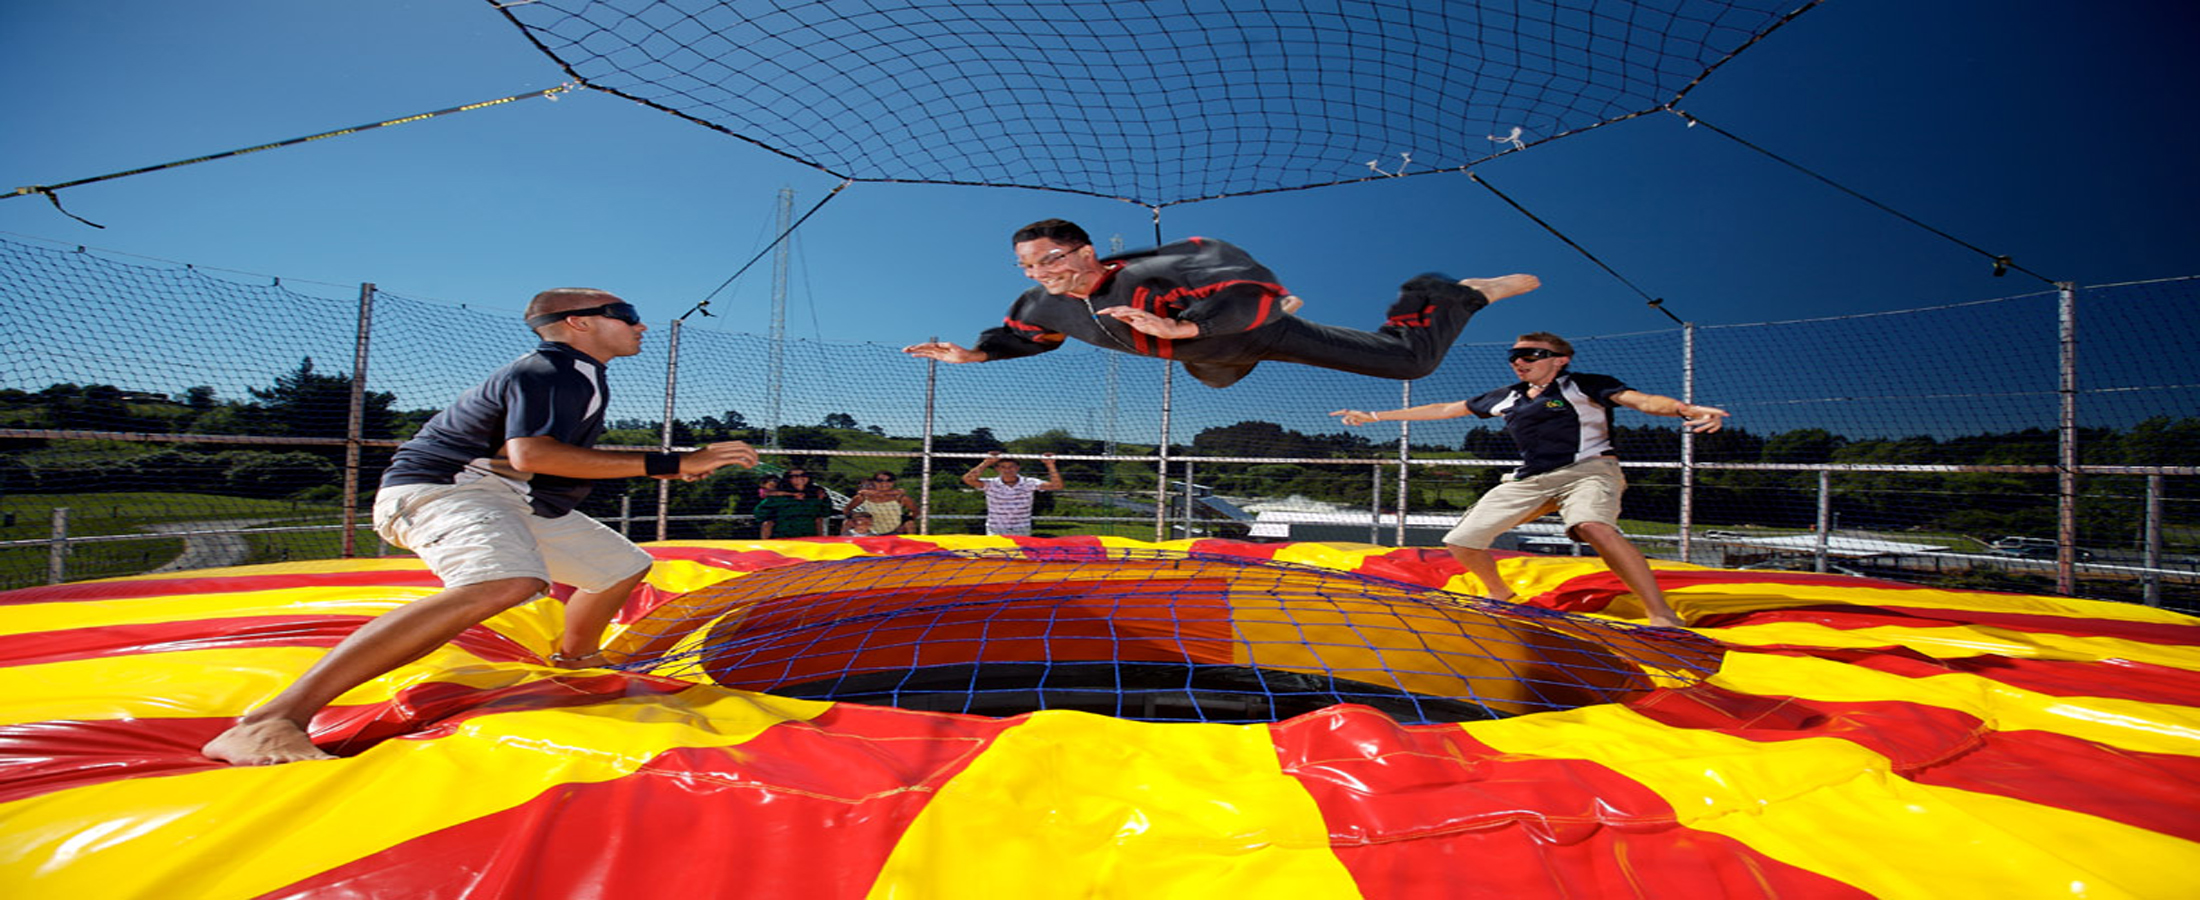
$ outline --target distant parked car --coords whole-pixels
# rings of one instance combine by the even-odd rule
[[[1815,559],[1808,557],[1775,557],[1740,566],[1741,570],[1774,570],[1804,572],[1816,572]],[[1826,568],[1826,573],[1856,577],[1869,577],[1863,572],[1854,568],[1829,562]]]
[[[1997,554],[2030,559],[2055,559],[2058,555],[2058,543],[2051,539],[2014,536],[2006,536],[1991,542],[1990,546]],[[2089,561],[2094,557],[2090,550],[2078,548],[2075,555],[2078,561]]]
[[[1520,551],[1545,555],[1583,555],[1587,547],[1564,536],[1523,536],[1518,539],[1517,546]]]

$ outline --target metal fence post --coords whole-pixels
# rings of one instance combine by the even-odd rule
[[[772,448],[780,448],[783,410],[785,319],[787,291],[790,267],[791,238],[774,242],[770,316],[768,332],[767,407],[766,423]],[[778,193],[776,234],[790,238],[793,227],[792,208],[794,193],[791,187],[783,186]]]
[[[932,489],[931,481],[934,468],[934,443],[937,375],[940,361],[928,358],[927,362],[924,397],[923,428],[920,461],[920,486],[918,534],[930,535],[930,500]],[[936,342],[938,337],[934,335],[930,340]]]
[[[1166,540],[1166,518],[1168,494],[1167,483],[1171,419],[1173,407],[1173,365],[1164,359],[1162,363],[1162,396],[1160,414],[1160,432],[1157,447],[1157,479],[1154,512],[1154,541]]]
[[[2144,562],[2147,572],[2143,580],[2144,601],[2147,606],[2161,606],[2162,525],[2164,478],[2161,474],[2149,474],[2147,478],[2144,527]]]
[[[48,584],[61,584],[66,578],[66,559],[69,553],[68,532],[69,507],[54,507],[51,512],[50,541],[48,567]]]
[[[1106,361],[1105,392],[1106,398],[1102,455],[1109,458],[1101,463],[1102,478],[1100,489],[1104,502],[1111,502],[1117,494],[1117,472],[1112,459],[1118,451],[1119,372],[1125,356],[1111,352],[1104,354]],[[1110,537],[1118,533],[1115,524],[1107,525]],[[1122,496],[1127,499],[1130,493],[1126,490]],[[1114,252],[1121,252],[1119,245]]]
[[[666,381],[664,392],[664,411],[661,426],[660,452],[670,452],[673,445],[673,434],[682,320],[676,318],[671,322],[668,340],[668,357]],[[656,541],[668,540],[669,527],[671,479],[657,479],[658,507],[656,521]]]
[[[1381,545],[1380,502],[1382,491],[1382,467],[1379,463],[1371,467],[1370,516],[1369,544]]]
[[[376,289],[374,283],[362,283],[359,294],[355,344],[355,354],[351,380],[341,503],[340,558],[353,558],[356,554],[356,523],[359,510],[360,474],[364,421],[364,405],[374,296]]]
[[[1407,546],[1407,524],[1406,519],[1409,509],[1409,493],[1410,483],[1408,469],[1411,456],[1410,445],[1410,422],[1403,419],[1399,421],[1398,451],[1398,472],[1396,492],[1396,504],[1397,518],[1393,545],[1400,547]],[[1401,381],[1401,409],[1412,407],[1412,381]]]
[[[1818,489],[1816,522],[1817,536],[1815,544],[1815,571],[1821,573],[1827,572],[1832,520],[1832,512],[1830,480],[1831,469],[1820,469],[1818,473]]]
[[[2061,281],[2057,286],[2060,359],[2059,396],[2058,485],[2057,592],[2066,596],[2075,595],[2075,581],[2077,502],[2077,352],[2075,283]]]
[[[1188,540],[1194,537],[1193,527],[1195,518],[1196,488],[1194,460],[1187,458],[1184,462],[1184,490],[1183,494],[1184,536]]]
[[[1695,457],[1695,433],[1684,424],[1681,436],[1681,479],[1678,518],[1678,553],[1681,562],[1692,562],[1693,493],[1696,480]],[[1693,322],[1683,323],[1683,404],[1694,404],[1696,375],[1695,344],[1696,328]]]

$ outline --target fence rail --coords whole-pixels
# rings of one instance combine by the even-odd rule
[[[1851,465],[1698,462],[1694,472],[1777,473],[1810,477],[1815,483],[1814,520],[1807,530],[1762,528],[1740,533],[1732,526],[1676,526],[1668,530],[1634,528],[1627,533],[1652,556],[1717,565],[1798,563],[1820,573],[1865,565],[1885,577],[1935,577],[1987,570],[2099,579],[2122,577],[2137,582],[2136,600],[2161,606],[2165,585],[2200,587],[2200,553],[2175,554],[2165,545],[2167,478],[2200,479],[2200,466],[2077,466],[2075,475],[2147,478],[2139,531],[2143,537],[2122,562],[2092,561],[2094,556],[2115,551],[2056,540],[2046,546],[2052,557],[2039,559],[2040,544],[2028,545],[2023,552],[1970,552],[1954,546],[1908,552],[1882,531],[1839,529],[1832,514],[1835,476],[2007,474],[2060,477],[2058,467],[2038,465],[1869,464]],[[1365,529],[1367,543],[1402,545],[1427,541],[1438,529],[1416,526],[1385,493],[1384,468],[1398,466],[1404,493],[1411,494],[1413,469],[1508,469],[1517,463],[1503,460],[1406,458],[1337,459],[1249,456],[1177,456],[1167,460],[1177,468],[1158,490],[1101,491],[1080,487],[1063,492],[1086,500],[1099,495],[1121,507],[1148,511],[1137,515],[1039,515],[1040,526],[1097,525],[1112,533],[1168,538],[1215,535],[1257,537],[1251,522],[1223,517],[1199,505],[1198,473],[1204,466],[1281,465],[1371,469],[1367,501],[1356,513],[1336,508],[1318,517],[1332,540],[1337,528]],[[74,546],[212,537],[348,531],[339,524],[169,528],[156,533],[72,534],[68,507],[53,507],[49,533],[45,537],[0,540],[0,550],[37,548],[48,552],[45,581],[56,584],[69,578],[68,558]],[[746,526],[752,519],[742,514],[680,515],[660,496],[654,508],[637,514],[626,494],[616,514],[602,517],[621,533],[631,535],[637,524],[662,534],[677,523]],[[765,456],[878,460],[966,461],[986,458],[986,454],[770,449]],[[128,441],[141,438],[133,433],[12,429],[0,436],[45,439]],[[921,534],[943,524],[982,523],[983,515],[942,513],[925,504],[913,521]],[[1057,462],[1144,463],[1162,461],[1160,454],[1071,454],[1057,457]],[[1680,462],[1625,462],[1622,468],[1637,473],[1681,470]],[[143,439],[190,442],[192,435],[143,435]],[[1962,537],[1961,542],[1991,547],[1986,538]],[[1779,540],[1794,534],[1811,538],[1801,544]],[[1234,504],[1254,504],[1257,498],[1227,497]],[[371,524],[355,514],[354,529]],[[232,436],[207,436],[228,444]],[[377,543],[376,556],[389,552]]]

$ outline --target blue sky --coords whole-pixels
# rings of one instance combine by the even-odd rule
[[[64,191],[64,204],[106,230],[79,225],[34,196],[0,202],[0,232],[347,289],[366,280],[402,294],[492,309],[514,308],[543,286],[592,285],[622,293],[662,322],[711,293],[769,238],[777,190],[793,187],[799,212],[825,196],[838,180],[720,134],[605,94],[579,92]],[[2200,271],[2200,143],[2178,99],[2200,80],[2188,47],[2200,15],[2186,4],[1837,0],[1805,14],[1716,73],[1683,104],[1692,113],[2048,277],[2098,284]],[[0,7],[0,24],[18,38],[0,66],[16,89],[0,154],[0,188],[53,183],[555,86],[565,76],[486,3],[78,2],[19,0]],[[1482,165],[1476,171],[1692,321],[1727,324],[1906,308],[2027,293],[2041,284],[2020,274],[1992,279],[1987,261],[1673,116],[1654,116],[1595,130]],[[1432,268],[1467,275],[1537,272],[1547,288],[1484,313],[1468,337],[1487,341],[1538,328],[1585,336],[1668,328],[1641,299],[1462,175],[1386,181],[1168,207],[1164,234],[1226,236],[1270,262],[1320,321],[1369,326],[1401,277]],[[800,232],[788,322],[790,337],[900,345],[934,335],[966,343],[1027,284],[1008,264],[1007,231],[1031,219],[1060,214],[1139,246],[1153,235],[1144,207],[1033,190],[857,183]],[[717,299],[705,328],[760,333],[767,329],[769,265],[760,265]]]

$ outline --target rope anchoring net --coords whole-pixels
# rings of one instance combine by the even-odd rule
[[[1073,709],[1144,721],[1273,722],[1340,703],[1364,703],[1406,723],[1453,722],[1619,701],[1659,688],[1695,683],[1717,665],[1715,645],[1685,632],[1656,631],[1328,569],[1223,555],[1097,548],[1026,548],[1006,551],[948,551],[801,563],[745,575],[684,595],[633,624],[611,644],[632,669],[775,694],[995,716],[1049,709]]]

